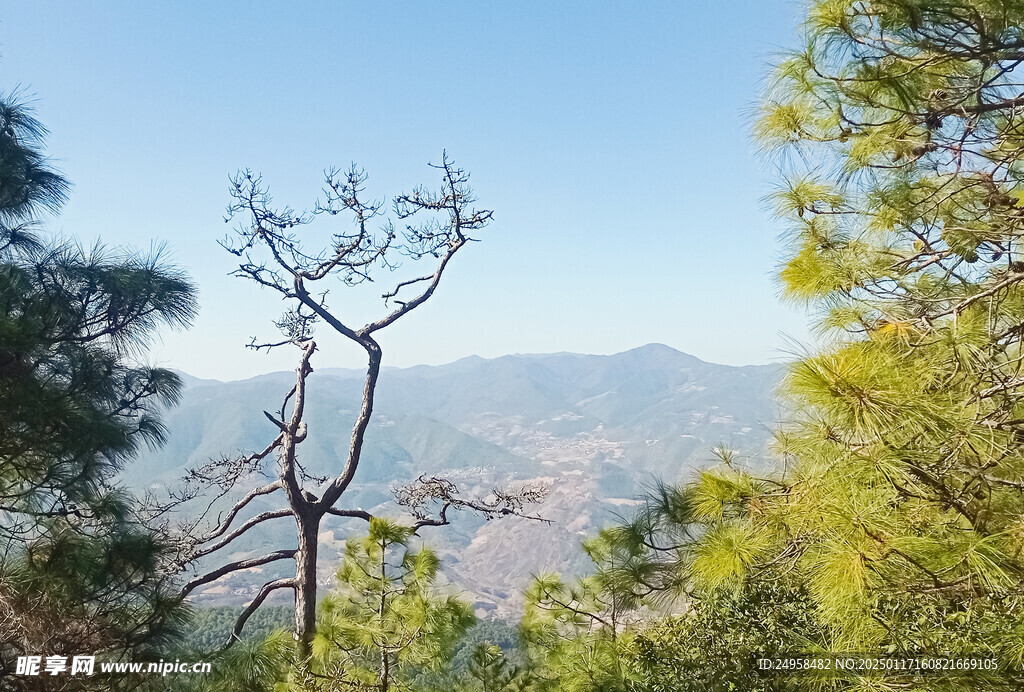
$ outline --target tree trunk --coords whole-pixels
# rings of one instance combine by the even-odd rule
[[[388,692],[390,685],[390,659],[386,648],[382,646],[380,652],[380,663],[381,667],[379,688],[380,686],[380,692]]]
[[[295,636],[298,646],[299,661],[305,662],[311,656],[311,646],[315,633],[316,600],[317,596],[316,568],[320,517],[312,514],[297,516],[298,532],[298,550],[295,557],[296,564],[295,611]]]

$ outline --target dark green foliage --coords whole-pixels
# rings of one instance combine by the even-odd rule
[[[0,205],[0,222],[7,226],[9,233],[17,231],[19,225],[27,225],[41,210],[56,212],[66,200],[70,185],[66,179],[49,165],[42,149],[47,130],[33,115],[31,110],[17,93],[0,95]],[[0,244],[0,248],[12,239],[8,237]]]
[[[450,663],[451,670],[455,675],[460,676],[470,671],[470,663],[478,648],[482,647],[494,646],[501,650],[503,657],[512,664],[522,667],[525,661],[525,648],[518,628],[502,620],[494,619],[479,620],[467,632],[454,648]]]
[[[142,445],[159,443],[165,433],[158,416],[158,407],[176,402],[181,383],[172,372],[138,365],[128,357],[141,349],[159,323],[185,324],[192,314],[194,289],[177,271],[162,268],[160,255],[144,257],[128,253],[106,253],[101,247],[88,251],[70,244],[31,252],[17,251],[11,246],[0,254],[0,455],[5,461],[0,483],[0,504],[17,514],[14,526],[4,527],[8,538],[18,533],[17,521],[34,521],[36,517],[74,514],[76,508],[112,512],[116,509],[104,499],[109,492],[106,483]]]
[[[479,690],[478,677],[471,673],[479,650],[489,650],[492,658],[497,657],[500,661],[490,664],[502,670],[515,670],[512,680],[513,685],[532,681],[532,670],[527,658],[525,647],[518,628],[502,620],[489,619],[477,621],[453,647],[451,656],[432,666],[438,670],[418,670],[409,674],[408,681],[414,688],[426,691],[431,690],[450,692],[455,689]]]
[[[144,255],[95,247],[87,250],[69,241],[43,242],[34,231],[37,211],[57,211],[67,196],[68,183],[49,167],[40,151],[45,130],[16,99],[0,96],[0,556],[0,677],[10,671],[17,654],[129,653],[141,656],[168,642],[184,619],[165,568],[176,547],[162,539],[139,515],[137,501],[116,485],[116,475],[142,446],[160,443],[164,434],[159,415],[161,408],[176,401],[181,383],[173,373],[144,365],[140,358],[155,330],[162,325],[186,326],[195,312],[195,290],[184,274],[165,263],[160,252]]]
[[[467,674],[467,682],[462,688],[468,692],[523,692],[531,688],[532,678],[530,672],[511,662],[498,646],[481,644],[474,648],[469,663]]]
[[[232,631],[243,607],[218,606],[220,607],[194,608],[189,619],[190,634],[184,639],[190,647],[202,652],[214,651],[223,647]],[[242,640],[263,640],[277,630],[290,630],[294,617],[293,609],[288,606],[264,606],[256,611],[247,621],[242,636]]]
[[[812,604],[798,588],[767,582],[751,583],[739,592],[717,594],[707,598],[691,600],[685,613],[658,620],[640,628],[622,654],[631,673],[633,692],[728,692],[734,690],[761,692],[790,689],[789,680],[758,675],[754,669],[755,656],[769,657],[814,649],[807,645],[820,640],[820,626],[814,622]]]
[[[284,684],[293,666],[294,644],[290,633],[280,630],[264,638],[246,638],[229,649],[204,659],[211,661],[211,674],[202,676],[180,676],[174,680],[173,692],[276,692],[280,690],[306,690],[300,685],[292,687]]]

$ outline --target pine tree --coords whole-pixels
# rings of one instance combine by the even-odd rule
[[[45,129],[15,96],[0,96],[0,556],[0,676],[13,681],[14,656],[138,652],[166,641],[183,615],[163,568],[174,549],[138,518],[136,501],[117,485],[116,475],[142,445],[160,443],[164,433],[159,416],[161,407],[176,401],[181,384],[173,372],[145,366],[139,359],[155,329],[160,325],[186,326],[195,312],[195,289],[183,274],[166,263],[160,252],[149,255],[82,247],[70,241],[45,242],[37,231],[41,211],[57,212],[67,197],[69,183],[50,167],[42,151]],[[113,689],[126,681],[97,683]]]
[[[785,474],[765,479],[731,469],[706,473],[686,490],[695,542],[681,558],[694,589],[722,590],[780,574],[800,581],[825,632],[817,645],[828,649],[885,652],[995,652],[1005,671],[985,686],[1010,685],[1016,674],[1004,669],[1024,661],[1024,628],[1020,626],[1024,500],[1023,408],[1024,260],[1019,242],[1024,225],[1024,97],[1019,86],[1024,28],[1024,3],[1016,1],[948,0],[813,1],[806,25],[807,45],[781,62],[764,100],[757,133],[768,150],[782,154],[784,178],[774,202],[786,225],[787,256],[779,273],[785,298],[816,310],[819,346],[791,367],[782,390],[796,414],[776,432],[776,450]],[[955,689],[963,682],[931,680],[927,689]]]
[[[607,530],[584,542],[583,548],[594,564],[594,573],[571,583],[566,583],[557,574],[544,574],[536,577],[526,593],[526,606],[521,628],[530,652],[542,671],[538,685],[541,689],[587,692],[628,690],[631,679],[622,661],[624,647],[628,647],[635,633],[632,627],[639,622],[643,614],[643,598],[647,592],[640,575],[647,568],[636,560],[646,553],[642,547],[619,540],[615,531]]]
[[[476,619],[468,605],[452,595],[443,595],[434,586],[440,567],[439,557],[429,547],[411,548],[412,529],[387,520],[375,518],[370,521],[369,534],[361,539],[353,537],[347,540],[343,565],[338,569],[336,590],[324,599],[318,613],[317,636],[313,643],[314,673],[341,681],[358,683],[362,688],[379,692],[408,689],[403,677],[414,667],[431,668],[450,658],[454,646]]]
[[[785,387],[799,413],[778,435],[778,451],[793,468],[765,521],[748,513],[754,523],[778,522],[770,531],[790,551],[785,561],[802,570],[823,618],[832,625],[837,645],[915,648],[945,641],[930,614],[956,612],[980,628],[972,634],[974,648],[997,647],[1019,662],[1024,654],[1024,638],[986,630],[986,618],[1013,612],[1024,572],[1020,559],[1024,464],[1021,448],[1021,325],[1024,320],[1021,250],[1024,134],[1018,71],[1024,27],[1024,2],[903,1],[816,3],[810,9],[807,47],[782,63],[765,102],[759,132],[765,145],[799,153],[791,167],[776,199],[780,215],[789,222],[790,253],[780,273],[785,297],[817,308],[824,347],[793,365]],[[909,617],[925,619],[920,632],[900,631]]]
[[[468,665],[468,677],[473,681],[460,688],[465,692],[526,692],[532,689],[533,677],[530,671],[512,663],[498,646],[483,643],[474,648]]]
[[[640,551],[635,582],[698,604],[719,603],[712,611],[751,599],[766,584],[789,585],[776,610],[758,616],[781,625],[796,650],[859,651],[877,654],[992,654],[1002,663],[999,672],[965,678],[905,675],[842,681],[843,689],[1019,689],[1024,651],[1024,628],[1021,624],[1024,534],[1024,255],[1019,241],[1024,230],[1024,101],[1020,65],[1024,59],[1024,3],[1016,0],[817,0],[809,5],[805,47],[782,59],[764,97],[756,134],[771,156],[777,156],[783,179],[773,199],[785,227],[786,255],[779,274],[784,298],[814,311],[818,342],[791,366],[781,392],[793,414],[775,430],[778,473],[758,475],[743,469],[723,450],[721,467],[659,494],[635,520],[616,530],[617,538]],[[785,611],[803,602],[807,620],[786,624]],[[796,688],[818,689],[806,678]]]

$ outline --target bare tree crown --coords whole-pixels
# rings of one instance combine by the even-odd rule
[[[353,165],[343,173],[333,169],[325,172],[325,187],[311,212],[297,212],[289,207],[277,210],[262,177],[245,170],[231,178],[231,202],[226,220],[241,219],[234,236],[227,238],[220,244],[242,260],[233,275],[244,277],[298,302],[295,308],[278,323],[286,338],[281,344],[309,338],[314,321],[320,319],[345,336],[366,346],[366,338],[410,312],[428,299],[435,290],[450,259],[492,220],[493,211],[473,208],[475,199],[468,183],[470,175],[444,155],[441,164],[430,166],[441,172],[441,186],[436,190],[420,187],[394,198],[389,215],[383,202],[364,199],[367,173]],[[400,281],[382,295],[385,306],[395,306],[385,316],[358,329],[344,323],[331,313],[327,301],[329,288],[316,293],[313,285],[332,276],[349,286],[375,280],[375,272],[398,269],[401,256],[416,261],[429,257],[439,260],[430,273]],[[329,246],[312,252],[303,241],[302,230],[318,217],[348,215],[352,224],[331,234]],[[254,347],[276,345],[252,343]]]

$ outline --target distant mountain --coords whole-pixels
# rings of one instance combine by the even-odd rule
[[[779,417],[772,393],[781,375],[781,366],[732,367],[707,363],[663,345],[652,344],[611,356],[569,354],[513,355],[492,359],[468,357],[447,365],[384,369],[360,468],[345,505],[394,516],[399,510],[390,500],[390,488],[425,473],[447,475],[465,488],[484,492],[496,483],[539,480],[551,485],[550,497],[539,511],[553,522],[552,526],[514,518],[486,523],[476,516],[457,516],[454,525],[425,533],[424,538],[441,549],[449,581],[471,593],[480,610],[514,617],[519,605],[519,595],[533,573],[552,569],[572,574],[587,569],[578,541],[625,513],[654,478],[675,482],[710,461],[713,446],[725,443],[757,464],[768,438],[768,425]],[[295,375],[275,373],[242,381],[224,383],[185,376],[183,404],[167,413],[170,438],[165,446],[144,456],[127,471],[126,480],[137,487],[175,484],[186,468],[225,453],[263,448],[274,432],[261,411],[277,409]],[[312,474],[335,474],[344,459],[361,391],[363,372],[324,368],[310,376],[307,408],[308,438],[300,447],[301,462]],[[244,573],[213,585],[199,598],[220,603],[245,601],[269,574]],[[264,524],[268,529],[239,548],[240,552],[294,543],[294,525],[285,519]],[[322,552],[324,578],[327,582],[346,533],[362,527],[325,522],[328,549]]]

